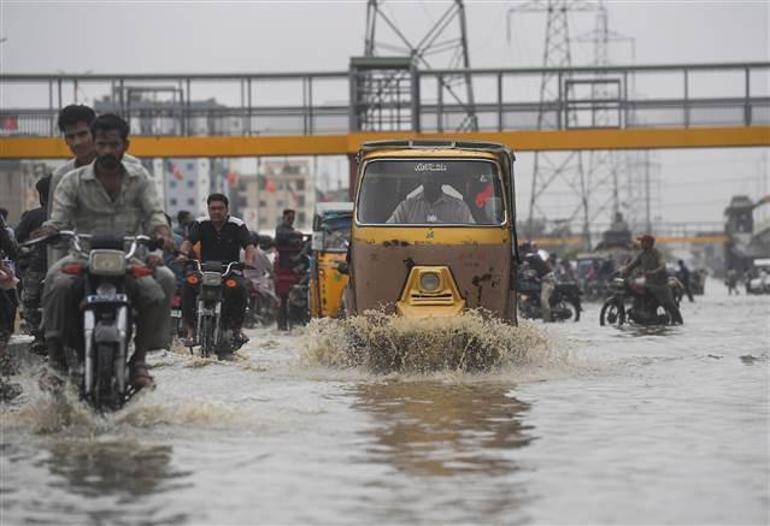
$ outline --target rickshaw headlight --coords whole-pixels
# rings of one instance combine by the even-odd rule
[[[441,281],[438,273],[434,272],[423,272],[420,276],[419,284],[421,289],[428,292],[433,292],[437,290],[440,286]]]

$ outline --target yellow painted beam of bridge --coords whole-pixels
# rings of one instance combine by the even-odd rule
[[[656,244],[662,245],[677,244],[704,245],[702,244],[723,244],[729,240],[728,236],[724,234],[713,234],[709,235],[679,236],[656,236]],[[550,237],[545,236],[533,239],[533,241],[542,247],[548,247],[569,246],[578,247],[583,244],[583,240],[582,236]]]
[[[373,140],[404,139],[435,139],[487,141],[506,144],[515,151],[644,149],[682,148],[743,147],[770,146],[770,126],[752,126],[748,127],[716,127],[661,129],[591,129],[550,131],[510,131],[494,133],[479,132],[418,134],[393,132],[378,132],[329,135],[251,136],[187,137],[165,136],[136,136],[131,139],[130,153],[139,157],[242,157],[284,155],[341,155],[355,153],[362,142]],[[66,158],[71,155],[60,138],[0,137],[0,159],[41,159]]]

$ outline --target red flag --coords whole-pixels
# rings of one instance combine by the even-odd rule
[[[2,129],[9,131],[18,131],[18,117],[14,116],[3,117],[2,124]]]
[[[228,170],[226,174],[227,181],[229,186],[232,187],[236,186],[238,181],[238,176],[237,172],[230,170]]]
[[[265,190],[268,192],[273,193],[276,191],[276,187],[272,179],[265,177]]]
[[[181,180],[185,177],[179,166],[172,162],[169,162],[170,166],[169,167],[172,174],[177,180]]]
[[[482,208],[490,198],[494,195],[494,191],[492,183],[488,183],[475,197],[475,203],[478,208]]]

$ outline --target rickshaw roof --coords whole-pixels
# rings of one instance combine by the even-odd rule
[[[503,144],[487,142],[473,141],[427,140],[385,140],[383,141],[371,141],[362,143],[360,153],[368,157],[373,158],[398,156],[423,157],[432,157],[436,156],[459,157],[469,156],[481,158],[494,158],[502,154],[510,157],[511,161],[516,159],[512,150]]]
[[[315,215],[322,215],[326,213],[333,212],[353,212],[353,202],[322,202],[320,203],[316,203],[315,210]]]

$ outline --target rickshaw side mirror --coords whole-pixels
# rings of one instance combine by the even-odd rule
[[[346,262],[338,262],[336,265],[336,269],[340,274],[349,275],[349,264]]]

